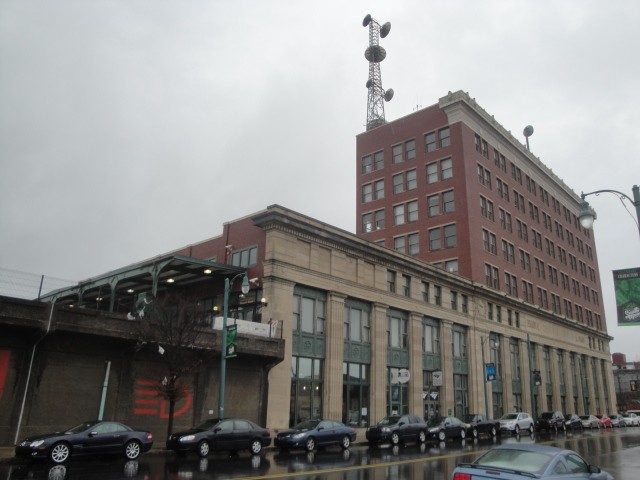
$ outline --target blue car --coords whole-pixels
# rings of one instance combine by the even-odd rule
[[[522,480],[534,478],[552,480],[582,479],[599,480],[613,480],[612,476],[598,467],[589,464],[574,451],[538,444],[505,444],[491,449],[472,463],[458,465],[453,472],[452,480],[496,479],[507,480]]]
[[[352,442],[356,441],[356,430],[340,422],[332,420],[324,420],[316,419],[302,422],[293,427],[293,429],[278,433],[274,440],[274,445],[283,450],[298,448],[303,448],[308,451],[313,451],[316,447],[321,446],[339,445],[343,449],[348,449]]]

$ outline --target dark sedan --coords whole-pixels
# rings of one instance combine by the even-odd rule
[[[80,424],[63,432],[58,432],[28,437],[18,444],[15,449],[16,457],[39,458],[47,458],[52,462],[58,464],[65,462],[72,455],[103,454],[121,454],[131,460],[136,459],[141,453],[149,450],[153,443],[153,436],[150,432],[134,430],[130,427],[118,422],[106,421],[89,421]]]
[[[229,451],[234,452],[247,449],[253,455],[259,455],[263,448],[271,444],[271,434],[269,429],[261,427],[253,422],[245,419],[210,419],[192,429],[172,434],[166,441],[166,448],[177,453],[195,452],[201,457],[205,457],[212,451]]]
[[[393,415],[384,418],[374,426],[370,427],[366,430],[366,438],[370,444],[389,442],[394,445],[404,442],[413,442],[424,443],[426,439],[427,429],[427,425],[422,418],[414,415],[402,415],[404,416]]]
[[[583,430],[584,428],[582,420],[577,414],[566,414],[565,417],[565,424],[567,429],[572,431],[577,430]]]
[[[464,439],[466,436],[466,424],[456,417],[442,417],[429,420],[428,424],[428,437],[443,441],[448,438],[459,438]]]
[[[278,433],[274,440],[274,445],[282,449],[303,448],[308,451],[312,451],[318,446],[338,445],[343,449],[348,449],[352,442],[356,441],[356,430],[340,422],[332,420],[324,420],[316,419],[302,422],[294,426],[293,429]]]

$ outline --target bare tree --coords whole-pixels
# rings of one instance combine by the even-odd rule
[[[147,294],[141,294],[136,303],[137,312],[130,314],[130,318],[136,321],[137,349],[152,349],[158,353],[160,359],[165,366],[164,370],[155,381],[159,395],[169,403],[169,416],[167,430],[167,438],[172,434],[174,414],[176,402],[186,397],[186,388],[183,379],[200,369],[203,364],[203,338],[205,334],[205,313],[198,305],[197,301],[178,294],[168,295],[158,300]]]

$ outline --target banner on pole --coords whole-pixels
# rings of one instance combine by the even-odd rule
[[[640,325],[640,267],[621,270],[614,270],[613,272],[617,311],[618,323],[619,326],[625,326]]]

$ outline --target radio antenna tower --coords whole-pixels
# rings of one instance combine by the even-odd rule
[[[381,80],[380,63],[386,58],[386,52],[384,48],[379,45],[379,39],[387,36],[390,31],[391,25],[389,21],[381,26],[369,13],[364,19],[362,23],[364,27],[369,27],[369,46],[365,51],[365,57],[369,62],[369,76],[366,86],[368,90],[367,113],[367,118],[366,129],[370,130],[386,123],[384,109],[384,102],[390,101],[393,97],[394,93],[393,89],[383,90]]]

